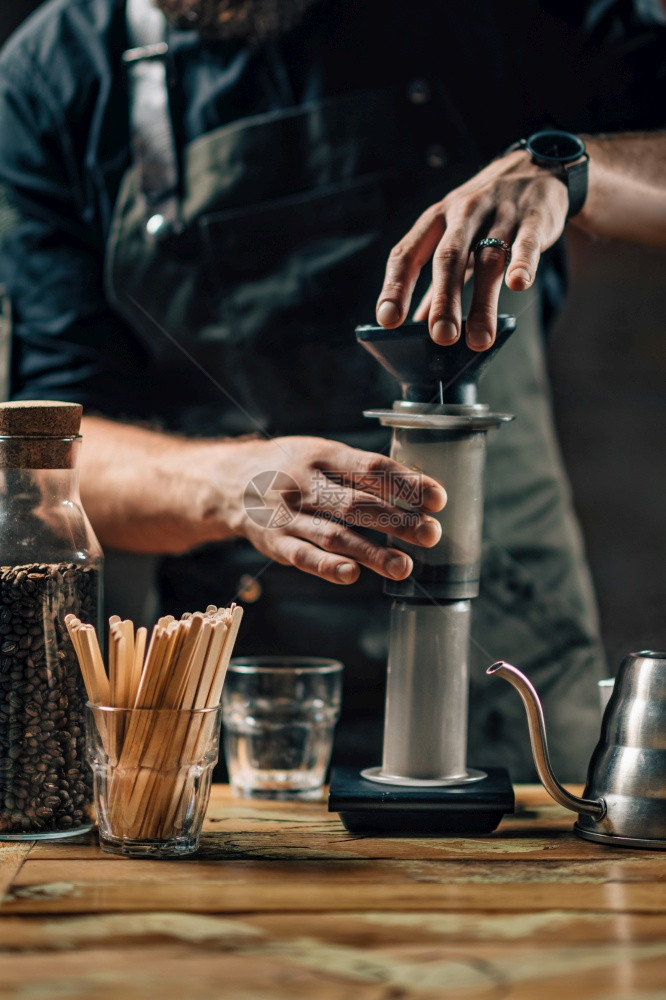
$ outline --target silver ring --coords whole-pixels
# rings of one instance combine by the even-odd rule
[[[511,246],[502,239],[494,237],[486,237],[477,241],[473,248],[473,252],[476,254],[479,250],[486,247],[500,249],[505,254],[505,266],[507,266],[511,260]]]

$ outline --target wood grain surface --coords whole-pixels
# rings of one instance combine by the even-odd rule
[[[185,861],[147,861],[104,855],[93,833],[71,841],[0,844],[0,997],[15,1000],[228,1000],[343,1000],[434,1000],[441,997],[474,1000],[569,1000],[666,1000],[666,855],[661,852],[612,849],[577,839],[571,831],[572,816],[553,804],[539,787],[517,788],[517,811],[491,836],[480,838],[366,838],[349,835],[324,803],[255,802],[234,798],[226,787],[214,787],[199,854]]]

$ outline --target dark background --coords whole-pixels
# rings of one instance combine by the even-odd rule
[[[613,673],[624,654],[632,649],[666,649],[666,252],[615,244],[604,244],[572,231],[569,237],[570,295],[551,338],[550,359],[554,403],[562,446],[598,594],[603,637]],[[0,9],[0,43],[41,0],[16,0]]]
[[[28,14],[39,6],[42,0],[15,0],[10,4],[5,1],[0,12],[0,44],[6,39],[11,32]]]
[[[572,483],[576,508],[580,517],[599,600],[603,638],[613,673],[626,651],[666,648],[666,252],[594,241],[572,230],[568,240],[571,281],[569,297],[550,341],[550,363],[555,409],[563,452]]]

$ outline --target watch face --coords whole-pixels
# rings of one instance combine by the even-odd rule
[[[527,140],[526,146],[530,153],[537,159],[553,163],[568,163],[579,159],[585,152],[585,145],[579,137],[571,133],[551,130],[535,133]]]

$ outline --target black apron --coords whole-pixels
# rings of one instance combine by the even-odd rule
[[[140,81],[132,88],[135,160],[120,189],[107,251],[106,276],[109,300],[136,333],[151,361],[145,384],[147,414],[166,428],[193,436],[314,434],[373,450],[388,450],[387,433],[361,418],[364,407],[390,405],[398,388],[357,344],[353,332],[356,323],[371,321],[388,249],[416,218],[414,192],[423,208],[441,194],[444,181],[420,162],[407,141],[405,86],[345,94],[232,123],[197,138],[165,167],[158,159],[172,142],[167,118],[155,132],[155,107],[169,110],[165,75],[151,65],[152,82]],[[482,671],[494,658],[512,659],[530,674],[542,693],[551,728],[555,766],[565,778],[581,778],[598,729],[596,679],[604,674],[594,605],[554,439],[547,395],[536,297],[505,295],[504,310],[522,312],[518,332],[490,368],[480,395],[495,409],[517,413],[516,423],[489,437],[485,559],[481,595],[474,604],[471,653],[470,764],[502,759],[517,781],[534,777],[521,704],[509,687],[485,678]],[[274,565],[241,539],[161,561],[161,608],[174,614],[252,596],[236,649],[241,654],[276,652],[339,657],[346,665],[343,717],[336,739],[336,759],[366,765],[380,759],[389,600],[382,595],[381,580],[367,570],[352,588],[337,587],[283,566]],[[141,124],[142,93],[158,88],[152,124]],[[256,577],[257,587],[243,588],[247,577]]]

